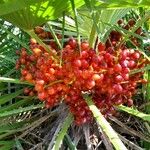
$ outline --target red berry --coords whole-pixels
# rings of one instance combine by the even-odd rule
[[[91,80],[87,82],[87,87],[88,89],[92,89],[95,85],[95,81],[93,80]]]
[[[82,63],[81,64],[81,60],[78,59],[74,61],[74,66],[77,67],[81,67]]]
[[[40,51],[42,50],[38,48],[34,48],[33,51],[36,56],[40,56],[42,51]]]
[[[122,93],[123,89],[121,85],[119,84],[115,84],[113,87],[114,91],[117,93]]]
[[[135,59],[135,60],[140,58],[140,53],[138,52],[134,52],[132,55],[133,59]]]
[[[118,83],[123,81],[124,80],[122,76],[121,75],[117,75],[115,78],[115,81],[118,82]]]
[[[38,98],[41,100],[45,100],[47,97],[47,95],[46,91],[45,91],[38,93]]]
[[[42,92],[44,89],[43,85],[39,84],[35,84],[35,90],[38,92]]]
[[[54,95],[56,92],[54,88],[52,87],[48,87],[47,91],[49,95]]]
[[[81,45],[81,50],[84,51],[85,51],[89,50],[89,43],[87,42],[82,42]]]
[[[68,42],[68,43],[71,47],[71,48],[75,49],[77,46],[77,42],[74,38],[70,38]]]
[[[128,99],[127,103],[128,107],[131,107],[133,104],[133,100],[132,99]]]
[[[26,80],[28,81],[32,80],[32,74],[31,73],[27,73],[27,75],[25,77]]]
[[[96,80],[100,80],[101,78],[102,77],[98,74],[94,74],[92,77],[92,79],[96,81]]]
[[[136,65],[135,61],[131,60],[130,60],[128,64],[129,69],[130,68],[134,68]]]
[[[106,47],[105,46],[104,44],[100,42],[98,45],[98,48],[99,52],[104,51]]]
[[[83,59],[88,58],[89,55],[87,51],[82,51],[81,54],[81,56]]]
[[[118,73],[122,71],[122,66],[120,64],[116,64],[114,67],[114,71]]]

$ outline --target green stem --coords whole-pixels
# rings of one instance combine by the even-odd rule
[[[96,30],[94,21],[92,27],[91,32],[89,38],[89,43],[90,47],[93,47],[96,39]],[[97,23],[99,19],[99,14],[97,12],[95,15],[96,20],[95,18],[96,22]]]
[[[65,12],[63,12],[63,16],[62,29],[62,39],[61,43],[62,47],[62,49],[64,45],[64,38],[65,24]],[[60,67],[62,64],[62,51],[63,49],[62,50],[61,48],[60,55]]]
[[[57,36],[52,28],[52,26],[48,23],[47,22],[48,29],[49,27],[50,32],[52,35],[57,44],[60,49],[62,49],[62,45],[60,43],[59,38],[58,40]]]
[[[74,15],[75,22],[77,34],[78,43],[79,45],[79,50],[81,54],[80,40],[80,37],[78,23],[77,16],[77,12],[75,6],[74,0],[70,0],[71,2],[72,8]]]
[[[93,6],[91,1],[89,0],[84,0],[86,5],[89,10],[89,11],[91,14],[91,15],[93,22],[93,28],[96,28],[93,30],[96,30],[98,38],[101,39],[100,35],[101,33],[97,24],[99,19],[100,13],[99,15],[99,11],[98,13],[97,11],[95,15],[95,10]],[[96,48],[96,53],[98,53],[97,49]],[[95,41],[90,41],[93,42]]]
[[[66,134],[64,138],[65,141],[68,146],[69,149],[72,150],[77,150],[76,146],[74,144],[71,140],[70,136],[67,134]]]
[[[36,35],[34,31],[35,30],[26,30],[27,33],[33,38],[41,45],[45,48],[47,52],[50,52],[50,48]]]
[[[142,120],[150,122],[150,114],[146,114],[137,110],[137,109],[132,108],[121,105],[117,106],[116,108],[120,110],[128,113],[134,116],[141,118]]]
[[[110,125],[107,121],[103,116],[99,110],[95,105],[92,100],[91,97],[87,96],[89,95],[85,95],[83,96],[87,103],[89,107],[93,114],[93,115],[98,123],[102,129],[106,134],[116,150],[127,150],[127,149],[120,139],[117,134]]]
[[[73,121],[73,117],[72,114],[69,113],[69,114],[64,122],[62,126],[62,128],[59,133],[56,139],[56,141],[52,149],[53,150],[60,150],[60,147],[62,143],[62,141],[64,137],[67,132],[68,128],[69,128]]]

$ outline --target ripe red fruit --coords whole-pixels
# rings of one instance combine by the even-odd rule
[[[27,75],[28,71],[24,69],[23,70],[22,68],[21,73],[23,76]]]
[[[129,73],[130,71],[130,69],[128,68],[123,68],[122,73]]]
[[[81,56],[83,59],[88,58],[89,55],[87,51],[85,50],[81,52]]]
[[[43,80],[38,80],[37,79],[36,84],[43,85],[45,84],[45,81]]]
[[[112,44],[114,43],[113,48],[110,43],[106,42],[106,44],[99,43],[98,49],[101,53],[96,54],[95,49],[89,48],[89,44],[86,42],[82,42],[80,46],[82,50],[80,55],[79,48],[75,39],[70,39],[69,43],[70,45],[67,44],[62,50],[62,63],[60,67],[60,52],[55,47],[53,51],[57,54],[55,59],[53,55],[45,51],[44,47],[34,42],[30,42],[30,47],[33,51],[33,54],[28,54],[26,50],[22,48],[20,57],[16,63],[16,67],[19,68],[20,66],[21,74],[21,79],[32,83],[35,87],[32,89],[26,89],[24,94],[29,94],[30,96],[37,95],[40,100],[45,102],[45,106],[49,108],[55,106],[62,100],[69,106],[70,110],[74,116],[77,124],[82,124],[91,120],[92,119],[92,115],[85,101],[82,96],[83,93],[88,93],[92,98],[97,107],[100,109],[101,113],[106,116],[110,114],[114,115],[115,111],[113,105],[126,104],[130,106],[134,103],[131,99],[133,94],[135,94],[137,83],[143,83],[142,77],[143,73],[139,73],[133,74],[129,76],[130,72],[134,69],[140,69],[144,67],[148,62],[141,56],[139,50],[136,51],[132,49],[127,49],[125,43],[118,49],[114,46],[119,43],[122,35],[116,31],[112,31],[109,38]],[[49,38],[50,35],[49,32],[40,33],[42,38]],[[44,43],[49,46],[48,43]]]
[[[31,73],[27,73],[26,77],[25,75],[25,80],[30,81],[32,80],[32,74]]]
[[[30,61],[35,61],[36,59],[37,58],[33,55],[32,55],[29,57]]]
[[[123,50],[120,55],[121,56],[121,60],[125,60],[127,57],[129,53],[129,51],[127,50]]]
[[[95,81],[93,80],[89,80],[86,85],[87,85],[88,90],[89,89],[92,89],[95,85]]]
[[[98,45],[98,51],[100,52],[104,51],[106,47],[105,46],[104,44],[100,42]]]
[[[122,61],[120,63],[122,68],[127,68],[129,63],[129,61],[127,60]]]
[[[35,84],[35,90],[38,92],[42,92],[44,90],[44,86],[41,84]]]
[[[42,50],[38,48],[34,48],[33,51],[36,56],[40,56],[42,51],[40,51]]]
[[[20,58],[20,62],[21,64],[25,64],[26,62],[25,58]]]
[[[121,105],[123,102],[121,98],[117,99],[115,99],[115,103],[114,101],[115,105]]]
[[[134,68],[136,65],[135,61],[131,60],[130,60],[128,64],[129,69],[130,68]]]
[[[33,38],[30,39],[30,44],[32,45],[37,44],[37,41]]]
[[[82,51],[86,51],[89,50],[89,43],[84,41],[84,42],[81,43],[81,49]]]
[[[35,95],[33,91],[30,91],[29,94],[29,96],[34,96]]]
[[[122,71],[122,66],[120,64],[116,64],[114,67],[114,71],[118,73]]]
[[[122,77],[125,79],[123,80],[127,80],[125,81],[129,80],[129,74],[127,72],[126,74],[122,74]]]
[[[49,72],[50,74],[54,74],[55,73],[55,69],[53,68],[49,68]]]
[[[115,77],[115,81],[118,83],[123,81],[124,79],[121,75],[118,75]]]
[[[43,100],[47,98],[47,96],[48,96],[46,91],[43,91],[38,93],[38,98],[41,100]]]
[[[37,26],[37,28],[36,26],[34,30],[36,34],[40,34],[40,33],[44,32],[43,28],[39,26]]]
[[[120,84],[117,84],[113,85],[113,88],[116,93],[121,93],[123,90],[122,86]]]
[[[127,103],[128,107],[131,107],[133,104],[133,100],[132,99],[128,99]]]
[[[56,92],[54,88],[52,87],[48,87],[47,91],[49,95],[54,95]]]
[[[98,74],[94,74],[92,77],[92,79],[96,81],[96,80],[100,80],[101,78],[102,77]]]
[[[108,62],[112,61],[112,57],[113,58],[111,54],[109,53],[105,53],[104,58],[106,62]]]
[[[74,61],[74,66],[77,67],[81,67],[82,63],[81,65],[81,60],[78,59]]]
[[[133,59],[135,59],[135,60],[140,58],[140,53],[138,52],[134,52],[132,55]]]
[[[72,47],[70,48],[75,49],[77,46],[77,42],[74,38],[70,38],[68,42],[68,44]]]
[[[82,68],[86,69],[87,68],[89,67],[89,63],[84,59],[82,60],[81,61]]]

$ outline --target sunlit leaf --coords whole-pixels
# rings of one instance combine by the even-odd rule
[[[104,117],[99,110],[95,105],[90,96],[86,95],[83,96],[86,101],[88,105],[88,106],[92,112],[94,117],[100,126],[101,128],[106,134],[116,150],[127,150],[127,149],[120,139],[117,134],[110,125]]]
[[[122,105],[117,107],[118,109],[126,112],[132,115],[140,118],[145,121],[149,121],[150,123],[150,114],[146,114],[137,110],[138,109],[130,108]]]
[[[2,18],[6,20],[23,29],[29,30],[34,28],[35,26],[40,25],[47,22],[48,20],[52,20],[57,18],[61,16],[63,11],[69,12],[70,10],[71,12],[71,5],[69,0],[50,0],[52,1],[46,0],[31,0],[25,1],[27,0],[22,0],[18,1],[16,0],[10,1],[10,0],[1,5],[4,7],[0,7],[0,14]],[[83,5],[84,4],[83,0],[75,0],[76,8]],[[7,7],[7,9],[3,9],[6,7]]]

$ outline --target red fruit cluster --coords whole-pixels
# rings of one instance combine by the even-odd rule
[[[108,47],[106,48],[111,47],[112,50],[112,47],[115,47],[119,45],[121,40],[123,39],[122,34],[122,33],[115,30],[112,30],[110,33],[109,37],[106,42],[106,47]],[[118,21],[118,25],[124,29],[127,30],[129,30],[129,32],[133,29],[136,23],[137,22],[133,19],[131,19],[127,22],[128,23],[124,22],[122,19]],[[133,46],[136,46],[140,47],[141,45],[141,40],[140,40],[137,38],[132,36],[128,37],[130,38],[130,42],[131,41]],[[145,35],[142,30],[142,27],[139,27],[135,32],[135,34],[137,34],[141,36],[145,36]],[[124,48],[126,45],[126,44],[124,44],[120,46],[122,47],[120,48]]]
[[[37,28],[36,26],[34,30],[35,32],[38,36],[39,38],[45,40],[44,42],[50,46],[52,48],[56,50],[58,49],[58,47],[56,43],[53,38],[52,34],[49,32],[44,30],[43,27],[37,26]],[[62,36],[60,34],[56,34],[56,35],[59,40]]]
[[[137,83],[144,82],[142,79],[142,73],[138,73],[131,75],[129,74],[132,70],[141,68],[145,66],[147,62],[138,50],[128,49],[121,49],[115,50],[111,47],[107,47],[103,44],[99,43],[97,48],[98,52],[91,48],[87,42],[82,42],[81,45],[78,45],[75,39],[70,39],[63,49],[62,52],[62,65],[60,65],[60,61],[61,57],[60,52],[56,52],[57,58],[59,59],[56,59],[44,49],[41,45],[37,44],[35,40],[32,39],[30,45],[32,53],[27,53],[26,49],[22,48],[19,54],[20,56],[16,64],[16,69],[20,68],[21,72],[21,80],[24,80],[34,84],[35,86],[33,90],[26,88],[24,93],[31,95],[36,94],[41,101],[44,101],[47,107],[52,107],[63,101],[69,106],[70,110],[74,115],[76,124],[82,124],[91,120],[92,118],[91,112],[82,96],[82,94],[86,93],[92,96],[94,102],[99,109],[104,115],[113,114],[115,113],[115,105],[126,104],[129,106],[133,105],[132,96],[136,91]],[[80,53],[79,48],[81,51]]]

